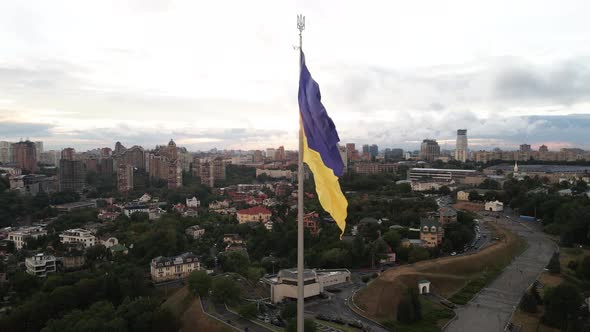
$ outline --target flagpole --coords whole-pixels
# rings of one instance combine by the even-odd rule
[[[299,127],[299,140],[298,163],[298,217],[297,228],[298,232],[297,261],[297,317],[296,321],[297,325],[297,332],[304,332],[304,231],[303,222],[304,206],[303,202],[304,180],[303,151],[303,129],[301,117],[300,116]],[[299,61],[300,73],[301,75],[302,45],[302,32],[305,27],[305,17],[300,13],[297,18],[297,27],[299,31],[299,46],[300,54]]]

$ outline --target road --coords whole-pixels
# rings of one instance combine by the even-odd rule
[[[463,307],[456,309],[457,319],[450,323],[444,331],[451,332],[469,332],[473,331],[484,332],[496,332],[503,331],[518,303],[524,290],[535,280],[540,272],[544,269],[555,249],[554,243],[545,236],[539,226],[529,222],[513,221],[506,218],[495,219],[499,224],[524,237],[528,244],[527,249],[519,256],[503,271],[501,275],[479,293],[473,300]]]
[[[333,317],[338,316],[348,320],[354,320],[361,321],[364,326],[370,327],[371,331],[378,332],[384,332],[388,331],[370,320],[356,313],[348,306],[348,302],[355,291],[365,286],[365,284],[359,281],[347,284],[335,287],[341,291],[330,293],[328,299],[316,299],[309,302],[306,302],[305,307],[306,316],[312,317],[318,314],[322,314]]]
[[[266,332],[271,332],[273,331],[260,325],[254,323],[249,320],[243,318],[227,310],[223,304],[217,304],[212,301],[208,298],[202,300],[203,309],[208,313],[225,322],[239,330],[243,331]],[[211,309],[214,308],[215,312]]]

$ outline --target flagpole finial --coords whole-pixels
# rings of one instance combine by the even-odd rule
[[[297,27],[300,32],[301,33],[305,28],[305,16],[301,15],[303,14],[298,14],[297,19]]]

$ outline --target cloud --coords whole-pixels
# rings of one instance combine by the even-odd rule
[[[547,101],[567,104],[571,104],[580,101],[586,101],[590,99],[590,58],[579,58],[559,63],[542,66],[523,63],[519,65],[510,65],[505,68],[501,68],[495,82],[495,96],[502,99],[507,99],[512,101],[517,100],[524,102]]]
[[[30,123],[14,122],[4,121],[0,121],[0,140],[14,140],[22,138],[47,137],[51,135],[51,132],[54,126],[50,124]]]

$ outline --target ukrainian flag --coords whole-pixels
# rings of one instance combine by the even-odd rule
[[[343,173],[344,165],[338,147],[339,137],[334,124],[321,102],[321,96],[318,84],[313,79],[305,63],[305,56],[301,51],[301,68],[298,97],[301,119],[303,127],[303,160],[310,168],[314,176],[316,190],[321,205],[334,218],[343,235],[346,224],[347,210],[348,203],[340,187],[338,179]]]

